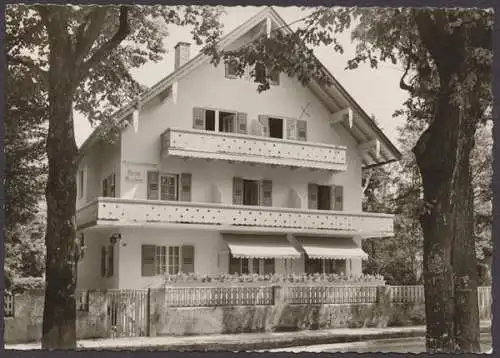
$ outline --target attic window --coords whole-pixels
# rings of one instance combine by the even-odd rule
[[[265,77],[268,71],[269,71],[264,64],[260,63],[256,63],[255,68],[255,82],[259,78]],[[271,69],[269,75],[269,81],[271,85],[275,85],[278,86],[280,82],[280,72],[275,69]]]
[[[238,68],[238,64],[235,60],[231,60],[231,61],[225,63],[225,77],[228,78],[233,79],[238,77],[237,72]]]

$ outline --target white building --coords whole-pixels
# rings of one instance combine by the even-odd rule
[[[391,215],[362,212],[361,169],[400,159],[400,153],[370,118],[338,83],[326,88],[314,82],[304,88],[296,79],[280,73],[270,91],[260,94],[248,77],[235,78],[230,67],[222,65],[214,67],[205,55],[189,58],[189,43],[179,43],[175,49],[175,70],[142,96],[137,107],[132,104],[116,114],[117,120],[130,121],[115,143],[103,142],[95,133],[84,143],[78,174],[77,227],[86,249],[78,268],[78,287],[83,288],[145,288],[164,273],[268,273],[341,272],[348,274],[361,274],[361,259],[367,255],[360,248],[362,238],[393,236],[393,219]],[[234,48],[271,29],[282,28],[286,24],[272,8],[268,7],[224,37],[220,43],[225,48]]]

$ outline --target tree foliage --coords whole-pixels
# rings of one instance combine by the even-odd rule
[[[74,348],[76,343],[75,309],[76,263],[78,252],[75,222],[76,170],[79,157],[74,136],[73,109],[83,112],[91,122],[103,124],[101,134],[113,133],[109,129],[116,128],[112,115],[116,109],[134,101],[143,89],[130,74],[131,69],[139,67],[149,61],[159,61],[165,52],[162,39],[168,35],[167,25],[191,26],[193,38],[198,44],[217,40],[222,29],[219,20],[221,12],[219,8],[192,6],[181,7],[112,5],[106,6],[9,5],[6,9],[6,54],[10,72],[14,65],[23,67],[25,81],[36,83],[38,96],[43,99],[41,108],[49,123],[45,143],[48,165],[48,174],[46,191],[47,211],[47,223],[45,241],[47,249],[45,298],[42,343],[42,348]],[[22,110],[29,116],[33,108],[28,104]],[[18,90],[27,90],[26,85]]]
[[[422,130],[413,148],[423,187],[423,198],[419,203],[419,218],[424,238],[424,281],[426,300],[427,349],[431,352],[474,352],[479,350],[479,324],[477,298],[477,281],[474,228],[474,203],[470,163],[470,157],[478,124],[484,122],[490,115],[492,99],[491,88],[493,11],[471,9],[360,8],[352,9],[330,8],[318,8],[311,13],[298,30],[282,34],[278,31],[268,38],[264,36],[241,50],[225,52],[214,47],[206,49],[206,53],[215,53],[214,60],[234,61],[243,65],[255,63],[295,76],[305,84],[314,79],[325,85],[332,84],[326,72],[314,57],[313,52],[307,45],[333,45],[335,51],[342,52],[342,46],[335,41],[335,34],[349,29],[353,25],[352,38],[357,44],[355,57],[348,62],[347,68],[353,69],[365,62],[376,68],[380,62],[389,61],[400,64],[405,70],[398,85],[410,93],[410,98],[404,105],[404,112],[409,124]],[[258,91],[268,89],[271,75],[269,71],[256,77],[251,73],[259,84]]]

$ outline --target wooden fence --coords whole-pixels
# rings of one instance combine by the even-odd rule
[[[227,287],[206,286],[202,287],[166,287],[166,305],[172,307],[197,307],[220,306],[238,306],[261,305],[274,305],[274,288],[271,286],[249,287],[242,286],[234,287]]]
[[[5,293],[4,296],[4,317],[10,317],[14,316],[14,301],[15,297],[13,295]]]
[[[290,304],[352,304],[373,303],[377,302],[377,287],[375,286],[370,287],[356,286],[286,286],[282,288],[286,291],[285,296],[285,301]]]

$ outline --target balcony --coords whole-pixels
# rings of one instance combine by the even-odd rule
[[[356,213],[273,207],[262,207],[240,206],[215,203],[201,203],[170,201],[155,201],[112,198],[98,198],[98,199],[79,210],[77,214],[77,225],[79,229],[95,226],[126,226],[163,227],[181,225],[187,225],[191,228],[237,231],[247,230],[292,233],[330,234],[369,237],[382,237],[393,236],[393,215],[360,212]]]
[[[319,169],[335,171],[347,171],[346,147],[325,144],[239,134],[215,132],[189,129],[169,129],[161,135],[161,146],[162,156],[175,156],[179,157],[215,159],[231,161],[264,164],[300,168]]]

